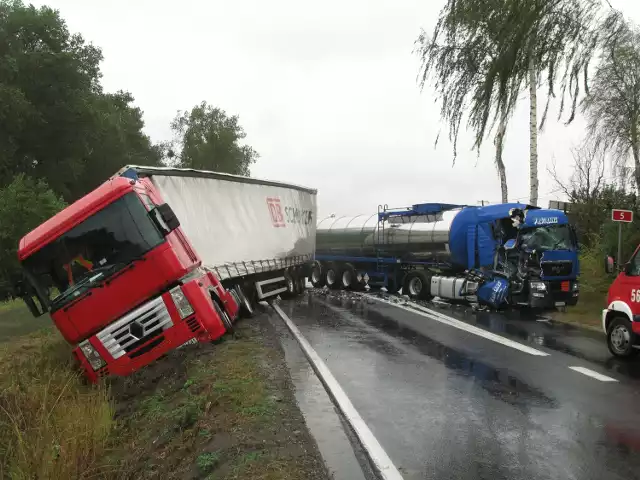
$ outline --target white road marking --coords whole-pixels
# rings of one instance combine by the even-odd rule
[[[549,356],[549,354],[487,331],[451,317],[416,304],[409,307],[372,296],[367,296],[378,302],[389,304],[393,306],[451,326],[468,332],[503,345],[523,352],[535,356]]]
[[[273,309],[277,312],[299,344],[303,352],[331,398],[349,423],[380,477],[386,480],[403,480],[402,476],[360,415],[328,368],[291,320],[276,304],[272,304]]]
[[[611,377],[606,376],[594,371],[584,367],[574,366],[569,366],[570,369],[578,372],[603,382],[617,382],[619,381]]]

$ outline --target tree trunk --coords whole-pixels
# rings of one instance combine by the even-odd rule
[[[634,160],[634,176],[636,184],[636,188],[638,193],[636,195],[636,203],[640,205],[640,145],[638,140],[634,140],[632,147],[632,151]]]
[[[530,205],[537,205],[538,201],[538,165],[537,142],[538,131],[537,128],[537,73],[532,57],[529,64],[529,80],[530,102]]]
[[[508,192],[505,166],[502,157],[507,120],[506,116],[502,116],[498,128],[495,139],[496,154],[495,158],[495,162],[500,181],[502,199],[502,203],[508,203]]]

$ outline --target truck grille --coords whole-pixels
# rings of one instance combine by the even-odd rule
[[[162,296],[140,306],[100,332],[96,336],[114,359],[121,357],[159,334],[173,325],[171,318],[162,298]]]
[[[566,276],[571,275],[573,268],[573,263],[569,260],[564,261],[555,261],[541,262],[541,267],[543,276],[549,277]]]

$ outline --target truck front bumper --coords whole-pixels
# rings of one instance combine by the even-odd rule
[[[543,282],[537,281],[535,283],[543,283],[545,286],[545,290],[529,289],[528,301],[530,308],[543,309],[551,309],[568,306],[576,306],[579,296],[578,281],[570,281],[568,291],[563,291],[561,287],[561,282],[555,281],[547,281]]]
[[[170,351],[191,342],[206,342],[211,341],[210,336],[193,315],[185,320],[174,325],[157,336],[134,350],[116,359],[103,356],[107,364],[95,372],[79,348],[74,349],[73,354],[84,370],[87,378],[92,383],[96,383],[99,378],[109,376],[127,376],[161,357]]]

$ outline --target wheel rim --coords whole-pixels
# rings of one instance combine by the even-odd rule
[[[418,296],[421,292],[423,287],[422,281],[419,277],[415,277],[410,280],[409,285],[409,291],[410,295],[414,296]]]
[[[321,278],[321,272],[319,268],[314,268],[312,272],[312,279],[313,283],[316,283],[320,282]]]
[[[240,300],[240,301],[244,306],[247,311],[247,312],[250,316],[253,312],[253,309],[250,303],[240,285],[237,285],[235,290],[237,295]]]
[[[342,282],[344,287],[350,287],[353,282],[353,278],[351,272],[349,271],[345,271],[342,276]]]
[[[328,284],[332,286],[335,282],[336,278],[336,274],[334,270],[331,269],[327,271],[326,279]]]
[[[610,335],[612,348],[618,353],[623,353],[627,351],[631,338],[630,333],[626,326],[622,325],[616,325],[612,331]]]

